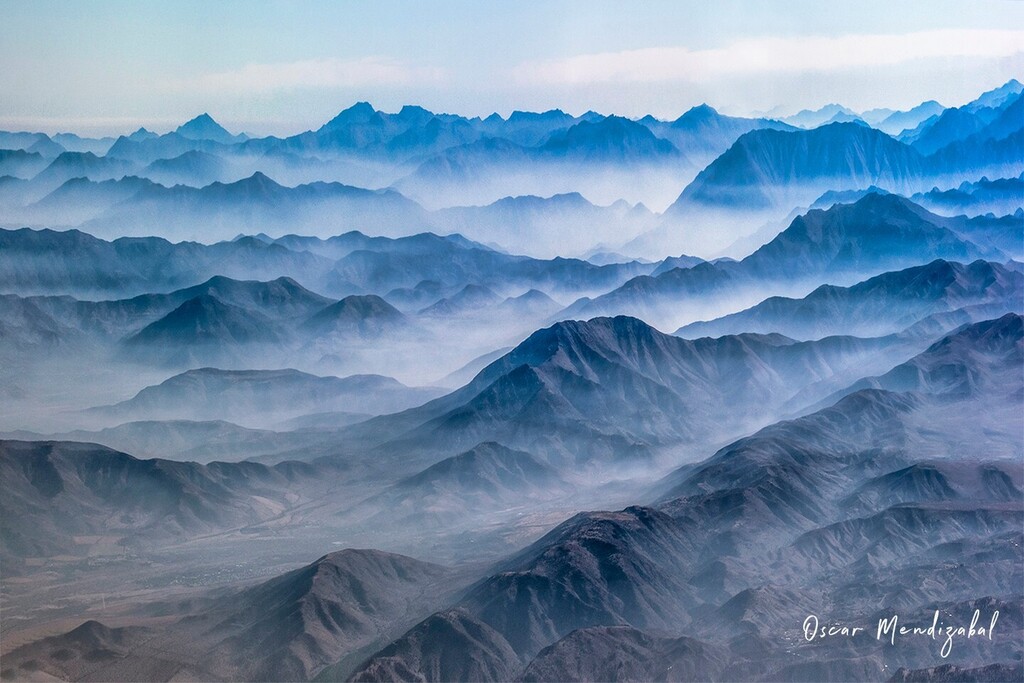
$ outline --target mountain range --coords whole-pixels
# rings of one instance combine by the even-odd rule
[[[1020,218],[949,218],[932,214],[898,195],[869,193],[854,203],[834,205],[827,210],[812,210],[797,218],[776,237],[740,261],[725,261],[669,270],[658,275],[640,275],[604,295],[590,299],[582,298],[567,308],[563,316],[585,316],[629,312],[661,325],[663,320],[673,330],[675,321],[689,322],[721,308],[723,300],[732,304],[752,297],[751,304],[761,301],[774,287],[776,292],[789,294],[801,290],[801,282],[819,284],[822,278],[841,284],[886,271],[925,263],[937,258],[966,262],[981,258],[1005,261],[1009,255],[993,245],[993,238],[1004,246],[1021,234]]]
[[[899,332],[930,316],[967,308],[975,308],[988,315],[997,310],[1001,313],[1020,309],[1024,296],[1024,275],[1018,270],[1011,270],[997,263],[977,261],[967,265],[937,259],[928,265],[885,273],[849,287],[822,286],[801,299],[771,297],[751,308],[713,321],[694,323],[677,330],[676,334],[688,337],[729,334],[745,331],[767,334],[778,333],[802,339],[841,334],[861,336],[880,336]]]
[[[1020,680],[1024,643],[1024,288],[1024,85],[1012,80],[971,100],[859,111],[837,104],[744,118],[702,104],[666,118],[549,111],[470,117],[408,105],[391,114],[361,101],[303,134],[255,137],[202,114],[182,124],[107,138],[0,131],[0,680],[828,681]],[[887,619],[906,630],[876,638]]]

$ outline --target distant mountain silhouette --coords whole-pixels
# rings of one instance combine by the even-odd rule
[[[95,408],[89,412],[111,420],[124,421],[128,419],[222,419],[248,424],[258,421],[331,410],[359,413],[388,413],[411,407],[438,395],[440,390],[410,388],[391,378],[377,375],[356,375],[342,378],[317,376],[295,370],[247,370],[235,371],[210,368],[200,368],[175,375],[161,383],[144,388],[130,399],[114,405]]]
[[[802,299],[772,297],[749,309],[708,322],[695,323],[682,328],[675,333],[690,338],[708,335],[734,334],[740,331],[764,333],[775,332],[796,338],[816,338],[838,334],[876,336],[898,332],[935,313],[952,311],[965,306],[988,304],[1002,305],[1007,311],[1020,306],[1024,295],[1024,275],[995,263],[979,261],[966,265],[937,259],[928,265],[882,274],[850,287],[821,286]]]
[[[375,335],[399,329],[408,323],[405,316],[379,296],[371,295],[359,296],[354,294],[328,306],[315,314],[302,324],[301,329],[320,335],[358,336]]]
[[[179,136],[190,139],[201,140],[207,140],[227,144],[235,142],[242,142],[248,138],[244,135],[232,135],[212,118],[209,114],[203,113],[178,127],[174,132]]]
[[[140,171],[141,175],[163,185],[170,186],[180,184],[202,187],[215,182],[222,182],[228,179],[228,168],[226,162],[221,158],[213,154],[196,150],[192,150],[170,159],[161,159],[153,162]]]
[[[837,204],[825,211],[815,209],[795,219],[782,233],[739,262],[704,263],[687,269],[672,269],[657,276],[639,276],[608,293],[594,299],[577,301],[562,313],[562,317],[629,313],[651,320],[678,320],[683,314],[700,315],[702,310],[714,310],[713,302],[746,292],[763,300],[766,284],[778,291],[801,280],[818,285],[824,278],[833,282],[848,282],[878,273],[926,263],[938,258],[966,263],[980,258],[1005,262],[1008,255],[997,247],[991,236],[1010,238],[1023,219],[949,218],[936,215],[899,196],[869,193],[852,204]]]

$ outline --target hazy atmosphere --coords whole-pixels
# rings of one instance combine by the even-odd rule
[[[1024,681],[1024,30],[1022,2],[705,3],[31,2],[0,0],[0,578],[0,681]]]

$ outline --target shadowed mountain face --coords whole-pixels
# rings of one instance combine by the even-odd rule
[[[413,288],[424,282],[437,282],[453,293],[469,283],[519,293],[534,288],[553,294],[564,291],[569,297],[612,289],[634,275],[652,270],[654,266],[633,262],[600,266],[582,260],[561,258],[542,260],[505,254],[455,235],[443,237],[429,234],[393,239],[350,232],[326,240],[290,235],[274,240],[249,237],[207,245],[190,242],[171,243],[161,238],[122,238],[107,242],[78,231],[22,230],[0,230],[0,291],[22,295],[63,294],[92,299],[171,291],[219,276],[245,280],[272,280],[286,276],[309,288],[339,296],[372,293],[382,296],[398,288]],[[422,305],[441,299],[441,294]]]
[[[0,176],[10,176],[23,179],[27,179],[32,177],[47,165],[46,159],[37,152],[30,152],[20,149],[0,149]]]
[[[807,131],[793,132],[762,130],[746,134],[706,169],[686,188],[669,214],[680,211],[688,204],[738,207],[751,209],[771,205],[779,200],[772,193],[776,187],[783,189],[837,181],[859,187],[875,184],[898,187],[921,174],[921,161],[918,155],[904,145],[877,131],[850,123],[838,123]]]
[[[6,655],[0,674],[4,680],[13,680],[27,676],[48,676],[62,680],[76,680],[106,666],[114,665],[137,649],[139,645],[150,639],[154,633],[151,629],[136,627],[110,628],[95,620],[90,620],[71,631],[61,635],[43,639],[17,649]],[[166,663],[156,660],[150,666],[136,665],[135,670],[141,676],[154,679],[166,677]]]
[[[165,186],[184,185],[193,185],[204,186],[229,180],[230,172],[226,162],[216,155],[196,150],[193,150],[169,159],[160,159],[148,165],[140,172],[144,177]],[[102,213],[98,211],[94,216]]]
[[[954,143],[972,138],[981,139],[1004,138],[1021,128],[1021,114],[1024,109],[1019,82],[1016,91],[1012,87],[1008,88],[998,97],[982,97],[961,107],[946,109],[934,117],[925,120],[912,130],[906,131],[899,137],[923,154],[931,154]]]
[[[169,419],[188,420],[219,419],[248,424],[266,424],[315,412],[333,411],[376,414],[392,412],[411,407],[436,396],[439,390],[410,388],[391,378],[375,375],[358,375],[342,378],[317,376],[295,370],[238,371],[202,368],[175,375],[159,384],[144,388],[131,399],[114,405],[96,408],[88,411],[108,420]]]
[[[190,139],[199,140],[208,140],[221,143],[241,142],[248,138],[244,135],[232,135],[212,118],[208,113],[203,113],[178,127],[174,132],[179,136]]]
[[[652,228],[657,218],[646,206],[619,201],[607,206],[594,205],[577,192],[546,197],[530,196],[505,197],[485,206],[452,207],[433,212],[431,219],[439,228],[459,233],[483,242],[497,242],[513,252],[541,257],[549,257],[583,254],[598,243],[620,244]],[[513,233],[505,228],[515,224],[516,229]]]
[[[132,296],[187,287],[216,276],[255,279],[272,279],[283,276],[292,276],[308,283],[310,275],[330,269],[331,263],[306,252],[296,252],[251,238],[208,245],[186,242],[175,244],[161,238],[123,238],[108,242],[75,230],[63,231],[21,229],[0,231],[0,272],[3,291],[25,295],[42,294],[68,294],[82,298],[97,298],[107,296]]]
[[[353,430],[353,437],[380,443],[385,450],[401,449],[419,453],[468,448],[486,439],[540,454],[557,467],[572,462],[614,467],[630,465],[630,458],[647,459],[657,447],[679,442],[706,443],[769,417],[773,410],[802,387],[828,376],[885,346],[884,340],[837,339],[802,345],[782,336],[747,335],[690,341],[660,333],[637,319],[621,317],[559,323],[533,334],[512,351],[486,367],[468,385],[451,394],[404,413],[367,422]]]
[[[212,295],[202,295],[188,300],[159,320],[149,325],[128,340],[129,344],[138,347],[150,347],[154,345],[210,345],[226,343],[244,344],[249,343],[275,343],[281,338],[269,328],[269,319],[224,302]]]
[[[288,497],[288,485],[309,469],[284,464],[275,469],[253,463],[214,463],[209,465],[161,460],[143,460],[96,445],[61,442],[35,442],[3,441],[0,450],[0,466],[3,470],[2,539],[5,558],[63,554],[86,554],[92,545],[129,547],[226,528],[242,526],[270,518],[279,513]]]
[[[1017,466],[1021,418],[1008,398],[1021,393],[1024,335],[1020,316],[1010,316],[958,330],[878,381],[807,417],[775,424],[725,447],[707,461],[678,470],[658,487],[655,506],[577,515],[496,567],[460,596],[418,588],[438,575],[419,568],[343,563],[332,556],[163,628],[149,650],[139,647],[104,671],[118,679],[123,666],[146,668],[157,650],[175,671],[188,671],[179,643],[189,642],[189,653],[208,652],[206,677],[306,678],[323,669],[373,680],[398,676],[545,679],[579,667],[602,679],[622,670],[669,681],[671,670],[710,679],[875,678],[886,668],[922,669],[934,661],[934,643],[923,640],[885,651],[873,640],[851,641],[848,658],[823,657],[813,643],[780,646],[779,633],[796,630],[807,614],[870,623],[895,608],[911,623],[925,622],[935,608],[957,622],[969,622],[973,610],[1000,611],[1004,628],[1020,626],[1019,571],[998,569],[1020,565],[1023,477]],[[129,514],[123,536],[137,544],[136,528],[152,540],[197,528],[212,529],[259,523],[269,511],[254,508],[240,518],[236,501],[256,495],[271,511],[297,480],[324,480],[322,467],[189,464],[125,460],[126,470],[111,487],[94,483],[96,460],[87,449],[57,458],[47,448],[10,442],[5,484],[19,495],[3,497],[21,512],[2,516],[58,539],[51,525],[78,530],[77,538],[101,535],[89,521],[114,503]],[[723,369],[743,357],[763,363],[758,373],[806,374],[807,355],[775,356],[800,345],[784,338],[752,336],[691,342],[661,335],[634,319],[617,319],[558,325],[536,335],[476,378],[481,382],[527,366],[547,383],[573,373],[616,396],[623,377],[653,378],[683,400],[682,386],[706,393],[710,385],[756,391],[756,383]],[[559,479],[541,459],[489,443],[424,469],[386,493],[393,509],[414,498],[422,511],[455,498],[493,497],[502,488],[521,499]],[[965,669],[979,661],[1012,661],[1012,644],[1002,641],[957,641],[953,662]],[[440,598],[383,619],[387,627],[363,626],[363,613],[396,614],[393,597],[409,591]],[[5,527],[5,545],[17,549],[31,537],[24,527]],[[957,444],[984,436],[985,453],[965,453]],[[142,518],[135,495],[143,495],[156,520]],[[350,617],[348,594],[369,596]],[[561,393],[576,400],[575,381],[561,380]],[[4,663],[18,672],[30,657],[20,654]],[[387,583],[377,593],[354,575]],[[695,368],[719,368],[703,385]],[[967,576],[948,567],[972,566]],[[48,652],[38,643],[24,652]],[[36,473],[53,466],[58,476]],[[100,450],[103,464],[115,456]]]
[[[777,273],[787,268],[800,272],[807,270],[831,273],[854,272],[888,269],[897,264],[923,258],[930,254],[963,261],[981,257],[999,256],[999,252],[972,243],[969,237],[972,221],[961,219],[948,219],[929,213],[908,200],[891,195],[870,194],[852,205],[838,205],[827,211],[812,211],[798,218],[781,234],[742,262],[762,274]]]
[[[858,336],[877,336],[899,332],[930,316],[968,307],[990,310],[1020,308],[1024,295],[1024,275],[995,263],[979,261],[967,265],[940,260],[927,265],[884,274],[847,288],[824,285],[800,300],[773,296],[752,308],[713,321],[690,324],[675,333],[690,338],[735,333],[740,330],[762,333],[775,332],[796,338],[816,338],[838,334],[850,334]]]
[[[447,600],[465,581],[457,571],[408,557],[371,550],[345,550],[325,555],[311,564],[223,598],[205,601],[200,610],[158,630],[134,627],[111,629],[93,620],[64,635],[34,643],[4,655],[4,679],[39,671],[60,677],[75,677],[75,673],[88,670],[91,676],[108,680],[124,680],[142,671],[148,680],[165,680],[179,677],[230,680],[309,680],[329,666],[328,676],[343,677],[356,663],[345,663],[344,656],[385,642]]]
[[[976,182],[964,182],[955,188],[942,190],[936,187],[927,192],[915,194],[911,199],[932,211],[951,215],[956,214],[979,215],[991,212],[1000,215],[1011,214],[1024,207],[1024,177],[992,179],[983,177]]]
[[[541,651],[522,674],[522,680],[532,682],[578,679],[585,680],[638,680],[659,681],[718,680],[728,661],[723,648],[684,637],[674,638],[655,636],[627,626],[598,626],[577,630]]]
[[[408,323],[406,317],[380,297],[373,295],[360,296],[352,295],[324,308],[304,322],[302,328],[317,335],[340,335],[351,336],[380,334],[386,331],[394,331]]]
[[[409,477],[402,479],[379,494],[361,502],[344,513],[344,518],[375,529],[384,526],[400,528],[408,526],[434,528],[457,525],[473,519],[482,512],[502,511],[511,508],[526,511],[530,505],[548,502],[571,493],[573,489],[554,468],[528,453],[507,448],[497,443],[489,442],[480,444],[468,451],[445,459]]]
[[[250,177],[230,184],[216,182],[201,188],[151,186],[87,222],[83,227],[95,233],[125,235],[161,234],[181,239],[226,239],[247,231],[255,223],[263,229],[277,232],[298,229],[308,232],[335,233],[372,226],[375,232],[390,234],[410,234],[426,227],[428,223],[421,207],[396,192],[387,190],[374,191],[333,183],[320,182],[292,187],[281,186],[260,172]]]
[[[33,335],[49,344],[61,344],[77,348],[79,352],[106,350],[99,352],[126,355],[138,360],[177,364],[230,362],[244,348],[284,349],[294,343],[294,327],[310,316],[328,307],[333,301],[309,291],[290,278],[279,278],[269,282],[243,281],[217,276],[201,284],[165,294],[151,294],[115,301],[82,301],[66,296],[22,297],[8,296],[0,300],[0,318],[13,341],[30,339]],[[58,328],[65,330],[51,339],[43,333]],[[24,359],[34,355],[27,350]]]
[[[891,391],[932,393],[966,398],[980,394],[998,394],[1005,391],[1008,398],[1012,398],[1016,389],[1012,375],[1024,364],[1024,326],[1020,314],[1008,314],[998,319],[967,326],[935,343],[922,353],[877,378],[865,378],[845,391],[847,393],[866,387],[879,388]]]
[[[432,615],[402,637],[376,654],[353,674],[351,681],[421,680],[425,681],[484,680],[492,681],[511,680],[518,667],[516,654],[500,635],[489,626],[473,618],[463,610],[450,610]]]
[[[874,185],[909,195],[926,189],[934,178],[946,183],[975,179],[984,173],[1018,175],[1022,160],[1016,138],[1021,135],[1020,101],[1006,102],[994,120],[966,134],[951,135],[940,145],[917,149],[860,123],[835,123],[804,131],[756,130],[745,134],[704,169],[665,212],[661,226],[631,243],[635,251],[645,253],[681,250],[702,255],[727,248],[735,239],[751,235],[762,225],[779,221],[796,207],[807,206],[825,191],[856,190]],[[960,110],[945,110],[939,118],[952,116]],[[963,114],[976,120],[977,114]]]
[[[797,632],[809,613],[823,622],[872,625],[895,609],[904,622],[927,625],[935,608],[946,622],[967,626],[976,608],[988,623],[996,609],[1006,635],[1021,625],[1022,474],[1018,466],[1020,417],[982,416],[1006,394],[1023,390],[1021,373],[1006,373],[1007,366],[1019,367],[1024,333],[1019,316],[1009,316],[958,331],[912,361],[915,366],[946,366],[929,359],[946,349],[974,374],[993,378],[968,395],[934,375],[914,386],[915,394],[864,389],[815,414],[772,426],[728,446],[703,463],[672,474],[657,506],[577,515],[507,562],[468,592],[460,603],[471,619],[493,629],[514,652],[506,667],[532,659],[523,675],[531,680],[557,680],[560,672],[585,670],[593,679],[613,679],[624,667],[656,680],[678,680],[667,668],[680,655],[698,669],[697,678],[715,680],[874,679],[898,668],[918,669],[935,660],[938,646],[930,639],[904,640],[898,648],[883,647],[871,635],[844,641],[843,654],[798,637],[780,641],[780,633]],[[389,672],[407,670],[433,680],[420,666],[420,653],[444,647],[445,638],[433,643],[426,621],[364,664],[368,677],[386,660]],[[995,432],[1002,432],[1010,451],[950,452],[935,462],[930,443],[936,431],[963,436]],[[1013,661],[1013,638],[954,641],[950,662],[964,669],[979,661]],[[975,424],[950,424],[947,415],[970,412]],[[665,632],[686,636],[681,640],[652,635]]]
[[[887,271],[929,263],[937,257],[966,263],[979,258],[1006,261],[1007,255],[992,244],[991,233],[1008,242],[1021,236],[1023,218],[948,218],[932,214],[900,196],[869,193],[852,204],[838,204],[824,211],[816,209],[794,219],[786,230],[742,260],[700,264],[690,268],[671,270],[656,276],[638,276],[617,289],[592,300],[583,299],[568,307],[562,315],[573,316],[631,312],[654,322],[666,321],[673,330],[680,318],[710,317],[705,314],[745,300],[761,301],[770,292],[801,290],[800,296],[825,280],[841,284]]]
[[[408,624],[450,598],[459,585],[458,575],[450,569],[399,555],[370,550],[346,550],[324,556],[314,563],[222,600],[171,629],[195,633],[208,651],[205,658],[221,663],[221,675],[256,680],[309,680],[327,665],[336,665],[343,656],[394,635],[402,622]]]

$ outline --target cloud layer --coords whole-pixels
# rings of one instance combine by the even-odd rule
[[[215,93],[243,93],[262,94],[282,91],[306,89],[359,88],[379,86],[403,86],[443,81],[446,73],[441,68],[426,66],[415,66],[383,57],[370,56],[363,58],[348,60],[328,58],[279,63],[252,64],[233,70],[205,74],[180,84],[180,88]]]
[[[729,77],[741,77],[768,73],[821,72],[895,65],[919,60],[949,58],[985,58],[1000,59],[1024,54],[1024,31],[951,29],[898,34],[869,34],[832,37],[770,37],[741,40],[720,48],[693,50],[683,47],[663,47],[580,55],[560,59],[525,62],[513,69],[512,76],[519,84],[580,85],[614,83],[648,83],[672,81],[702,83]]]

